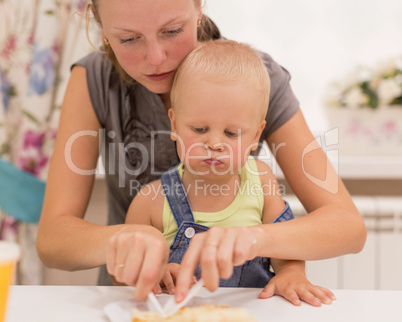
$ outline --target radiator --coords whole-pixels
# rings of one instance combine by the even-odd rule
[[[306,268],[307,276],[312,283],[334,289],[358,289],[381,290],[402,290],[402,197],[353,196],[354,201],[365,222],[368,233],[367,240],[364,249],[358,254],[342,256],[334,259],[306,262]],[[302,216],[306,213],[300,202],[294,196],[286,196],[285,200],[289,202],[296,217]]]

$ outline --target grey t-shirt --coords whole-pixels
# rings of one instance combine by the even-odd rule
[[[102,52],[93,52],[74,64],[85,67],[89,92],[92,105],[99,121],[104,130],[102,136],[101,152],[105,168],[108,191],[108,225],[124,223],[128,208],[133,198],[143,185],[160,178],[161,174],[173,166],[179,163],[175,144],[170,138],[170,124],[167,112],[159,95],[149,91],[143,86],[139,84],[129,86],[122,82],[109,59]],[[259,53],[265,64],[271,79],[271,87],[269,108],[266,118],[266,126],[260,138],[261,142],[293,116],[299,108],[299,104],[292,91],[289,84],[290,76],[288,72],[277,64],[270,56],[264,53]],[[99,285],[111,285],[110,280],[104,268],[102,268]]]

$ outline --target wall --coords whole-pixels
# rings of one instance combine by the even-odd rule
[[[254,0],[250,1],[236,0],[206,0],[205,13],[209,15],[219,27],[223,35],[228,38],[249,43],[255,47],[268,53],[291,73],[292,77],[291,85],[300,102],[302,110],[313,133],[317,134],[327,130],[327,124],[322,102],[331,82],[341,80],[359,66],[364,65],[375,66],[380,62],[402,55],[402,43],[400,39],[402,32],[402,20],[400,16],[402,9],[402,0],[377,0],[371,1],[351,0]]]

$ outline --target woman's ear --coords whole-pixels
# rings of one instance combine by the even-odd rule
[[[171,107],[168,111],[168,116],[170,120],[171,128],[171,132],[170,136],[172,141],[177,141],[176,125],[174,112],[172,108]]]
[[[266,122],[264,119],[260,124],[253,140],[253,148],[252,146],[251,151],[253,151],[257,150],[260,137],[265,127],[266,123]]]

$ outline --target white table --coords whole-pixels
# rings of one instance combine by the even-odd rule
[[[312,307],[304,303],[299,307],[295,307],[280,297],[276,296],[270,299],[264,300],[256,299],[260,289],[245,289],[223,288],[214,293],[210,293],[204,289],[199,294],[201,298],[220,304],[228,304],[232,306],[244,306],[261,321],[299,321],[318,322],[339,321],[345,322],[349,321],[358,322],[373,321],[377,322],[402,321],[402,291],[368,291],[334,290],[337,300],[331,305],[323,305],[318,308]],[[90,322],[109,322],[102,309],[109,303],[120,300],[132,299],[133,288],[127,287],[66,286],[11,286],[8,310],[6,322]]]

